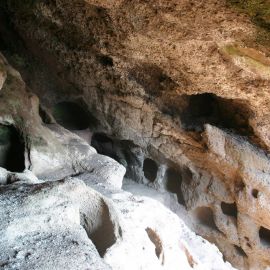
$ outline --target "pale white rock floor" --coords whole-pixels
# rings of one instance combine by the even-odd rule
[[[186,212],[183,207],[176,202],[174,195],[165,192],[163,193],[141,184],[125,179],[123,187],[124,190],[110,189],[106,185],[98,183],[89,179],[89,175],[82,175],[80,178],[93,188],[112,200],[119,217],[121,224],[123,238],[108,251],[104,259],[114,269],[120,270],[129,269],[133,270],[143,269],[147,270],[158,269],[215,269],[217,270],[234,269],[230,264],[224,262],[222,256],[217,247],[191,231],[177,215],[179,215],[189,222]],[[154,244],[149,237],[147,231],[153,232],[156,239]],[[155,251],[157,245],[162,250],[158,258]],[[176,216],[169,208],[173,208],[177,214]]]
[[[22,177],[23,181],[1,187],[0,208],[0,221],[1,225],[0,234],[0,265],[1,269],[93,269],[136,270],[169,269],[215,269],[219,270],[233,269],[230,264],[223,261],[222,255],[215,246],[194,233],[186,226],[184,222],[165,205],[172,207],[172,199],[169,194],[163,193],[130,181],[125,181],[124,190],[99,182],[89,172],[78,176],[58,181],[33,184],[30,180],[26,184],[26,177]],[[87,216],[95,229],[104,229],[101,233],[102,240],[109,238],[112,232],[107,230],[104,209],[102,204],[108,205],[108,216],[112,221],[114,231],[118,230],[114,244],[107,249],[103,258],[99,254],[95,246],[87,234],[80,217],[82,213]],[[186,211],[179,205],[178,214],[184,216]]]

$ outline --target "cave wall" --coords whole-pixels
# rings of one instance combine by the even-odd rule
[[[39,103],[39,99],[26,85],[17,71],[9,65],[6,59],[0,53],[1,73],[4,82],[0,89],[1,126],[0,131],[0,206],[0,239],[0,266],[2,270],[17,269],[90,269],[149,269],[190,269],[204,268],[211,269],[217,267],[223,270],[234,270],[230,263],[224,261],[216,246],[191,231],[180,218],[162,203],[169,201],[178,206],[171,194],[157,190],[129,181],[130,191],[123,189],[123,175],[134,167],[139,171],[142,149],[131,142],[118,140],[101,133],[92,133],[92,119],[79,104],[72,102],[59,102],[52,108],[53,114]],[[175,178],[175,172],[171,170],[167,177],[169,191],[174,191],[175,186],[170,184]],[[115,158],[120,158],[118,162],[107,156],[113,153]],[[98,151],[106,155],[100,155],[90,144],[94,144]],[[126,162],[137,160],[129,167]],[[13,167],[19,160],[21,167]],[[158,167],[157,163],[148,158],[151,163]],[[85,120],[90,126],[85,129]],[[203,255],[206,249],[209,256]],[[127,179],[124,183],[126,189]],[[119,162],[125,165],[126,169]]]
[[[58,1],[24,1],[3,1],[2,6],[4,13],[1,17],[14,34],[9,37],[0,29],[7,45],[14,41],[14,37],[22,39],[16,50],[19,56],[6,49],[6,55],[21,72],[24,79],[38,97],[50,117],[56,105],[62,102],[74,102],[81,105],[91,116],[92,122],[91,133],[103,133],[110,139],[116,160],[124,165],[137,181],[175,194],[177,201],[188,209],[197,232],[218,245],[225,257],[238,267],[247,268],[257,267],[262,269],[269,264],[268,230],[270,226],[268,197],[269,169],[269,77],[270,71],[269,48],[258,37],[262,30],[250,19],[249,15],[238,8],[230,1],[119,1]],[[30,161],[37,172],[52,164],[42,165],[35,162],[35,155],[31,152]],[[128,158],[121,148],[131,149],[132,155]],[[27,130],[27,134],[40,134],[40,131]],[[35,141],[34,147],[42,147],[41,141]],[[145,159],[148,164],[148,173],[144,169]]]

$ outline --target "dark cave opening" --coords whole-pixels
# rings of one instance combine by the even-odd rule
[[[126,173],[125,177],[132,179],[138,179],[140,174],[140,170],[142,167],[142,149],[136,145],[132,141],[126,140],[121,140],[115,139],[103,133],[94,133],[91,140],[91,144],[97,151],[100,154],[108,156],[115,160],[121,164],[126,168]]]
[[[16,129],[16,128],[12,126],[8,126],[0,125],[0,166],[12,172],[20,172],[24,171],[25,167],[25,159],[24,155],[25,151],[25,146],[24,141],[22,137]]]
[[[154,182],[157,176],[158,167],[157,163],[153,160],[149,158],[146,158],[144,161],[143,166],[143,170],[145,178],[149,180],[150,182]]]
[[[217,107],[215,101],[215,100],[212,94],[205,93],[205,94],[192,95],[188,97],[188,104],[187,106],[181,115],[181,121],[183,125],[186,130],[192,130],[198,127],[199,128],[203,128],[203,125],[207,123],[211,123],[215,121],[215,118],[217,114]]]
[[[177,195],[178,202],[183,205],[185,205],[184,199],[181,187],[182,179],[182,177],[180,173],[174,169],[172,168],[168,168],[165,174],[165,183],[167,191],[174,193]]]
[[[89,115],[82,107],[77,104],[73,102],[61,102],[57,104],[56,104],[53,109],[53,116],[58,124],[62,125],[65,128],[69,130],[80,130],[87,129],[90,125],[91,120]]]
[[[250,135],[253,133],[252,129],[249,124],[249,119],[252,113],[246,104],[241,100],[221,98],[211,93],[202,93],[204,94],[190,95],[185,95],[181,97],[183,99],[182,103],[184,108],[180,113],[180,118],[182,125],[183,129],[187,131],[194,131],[203,132],[205,124],[210,124],[224,129],[228,129],[235,132],[240,135]]]
[[[259,194],[259,190],[257,189],[252,189],[252,192],[251,193],[253,197],[257,199]]]
[[[181,170],[181,174],[182,180],[186,185],[190,185],[192,183],[193,179],[193,175],[192,171],[187,167],[185,167]]]
[[[224,215],[225,213],[225,215],[237,218],[237,206],[235,202],[233,203],[229,203],[221,202],[221,208]]]
[[[262,226],[261,226],[259,230],[259,237],[262,245],[268,248],[270,248],[270,230]]]
[[[104,55],[99,55],[97,58],[98,62],[104,66],[105,67],[113,67],[114,63],[113,64],[113,60],[110,56]]]
[[[114,148],[114,144],[113,139],[112,139],[105,134],[103,133],[94,133],[91,140],[91,146],[93,146],[97,151],[100,154],[108,156],[118,161],[119,158],[115,152]]]

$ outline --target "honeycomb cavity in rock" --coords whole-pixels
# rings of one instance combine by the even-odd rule
[[[114,159],[117,159],[116,153],[114,152],[113,145],[113,140],[105,134],[103,133],[94,133],[92,137],[91,144],[97,151],[97,152],[101,154],[106,155]]]
[[[98,132],[94,132],[91,141],[91,145],[96,149],[98,153],[108,156],[112,158],[121,164],[126,168],[126,177],[131,179],[135,179],[139,182],[142,176],[143,172],[142,166],[143,160],[143,153],[142,149],[133,142],[129,140],[124,140],[116,139],[111,136]]]
[[[237,207],[236,203],[229,203],[221,202],[221,206],[222,212],[226,215],[231,216],[237,218]]]
[[[100,64],[101,63],[103,66],[108,67],[113,67],[114,63],[113,65],[113,59],[109,56],[103,55],[99,55],[97,58]]]
[[[262,246],[269,248],[270,248],[270,230],[262,226],[259,229],[259,236]]]
[[[247,257],[247,255],[244,250],[240,247],[236,245],[234,245],[235,249],[236,249],[236,253],[240,256],[245,257]]]
[[[166,190],[177,195],[177,198],[179,203],[184,205],[185,204],[183,195],[181,187],[182,179],[182,175],[178,171],[173,168],[168,168],[166,171],[164,178],[165,186]]]
[[[206,206],[201,206],[203,207],[198,207],[197,209],[193,210],[193,215],[194,217],[197,221],[198,226],[204,226],[209,229],[215,231],[219,231],[218,227],[216,225],[213,212],[211,208]]]
[[[87,209],[82,209],[81,214],[80,220],[81,224],[84,228],[88,236],[95,245],[99,253],[102,258],[105,254],[107,249],[109,249],[116,242],[117,238],[116,233],[117,229],[111,218],[110,212],[108,207],[106,203],[101,198],[95,208],[88,212]]]
[[[156,162],[153,160],[149,158],[146,158],[144,161],[143,166],[143,170],[145,178],[149,180],[150,182],[154,182],[156,179],[158,170],[158,166]]]
[[[252,189],[252,191],[251,192],[253,197],[257,199],[259,194],[259,190],[257,189]]]

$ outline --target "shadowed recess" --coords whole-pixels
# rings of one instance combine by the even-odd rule
[[[236,245],[234,245],[236,251],[236,255],[237,254],[242,257],[247,257],[247,255],[244,250],[240,247]]]
[[[105,134],[103,133],[94,133],[92,137],[91,144],[97,151],[100,154],[108,156],[112,158],[117,161],[119,160],[119,158],[114,148],[114,143],[113,139],[112,139]]]
[[[202,93],[204,94],[190,95],[183,95],[181,98],[184,105],[184,109],[180,112],[180,117],[183,128],[188,131],[198,131],[200,132],[204,130],[204,125],[209,124],[214,125],[221,128],[229,129],[241,135],[251,135],[253,132],[252,128],[249,125],[249,119],[253,113],[243,101],[239,100],[227,99],[219,97],[214,94],[210,93]]]
[[[228,215],[226,216],[231,216],[237,218],[237,208],[236,203],[231,203],[231,204],[223,202],[221,202],[221,207],[223,214]]]
[[[259,234],[260,240],[262,245],[269,248],[270,246],[270,230],[262,226],[261,226],[259,230]]]
[[[42,120],[43,123],[46,124],[51,124],[51,122],[52,122],[50,117],[46,110],[40,105],[39,108],[39,115]]]
[[[126,168],[126,174],[125,176],[130,178],[137,179],[141,171],[143,157],[141,148],[136,145],[130,140],[122,140],[116,139],[107,135],[103,133],[94,133],[92,137],[91,144],[97,151],[100,154],[108,156],[112,158],[121,164]]]
[[[210,229],[214,230],[219,231],[219,230],[216,225],[214,219],[214,217],[212,209],[209,207],[198,207],[198,208],[194,210],[193,214],[196,219],[198,224],[209,228]]]
[[[181,188],[182,177],[181,174],[174,169],[172,168],[168,168],[165,174],[165,182],[166,188],[169,192],[174,193],[177,195],[178,201],[180,204],[185,205],[185,204],[182,191]]]
[[[62,102],[57,104],[56,104],[53,109],[53,115],[57,123],[70,130],[81,130],[86,129],[89,127],[90,123],[90,118],[87,112],[81,107],[77,104],[72,102]]]
[[[252,195],[254,198],[258,198],[259,192],[260,191],[256,189],[252,189]]]
[[[116,242],[117,238],[115,231],[115,225],[112,220],[109,209],[106,203],[101,198],[96,205],[92,207],[89,211],[84,211],[81,215],[81,219],[80,223],[84,228],[88,236],[94,244],[100,255],[102,258],[105,254],[107,249],[111,247]]]
[[[14,172],[20,172],[24,171],[25,167],[25,160],[24,156],[25,148],[24,141],[22,137],[16,129],[12,126],[6,126],[0,125],[0,166],[3,167],[8,170]]]
[[[157,176],[158,166],[155,161],[149,158],[147,158],[144,160],[143,169],[144,175],[149,181],[154,182]]]

